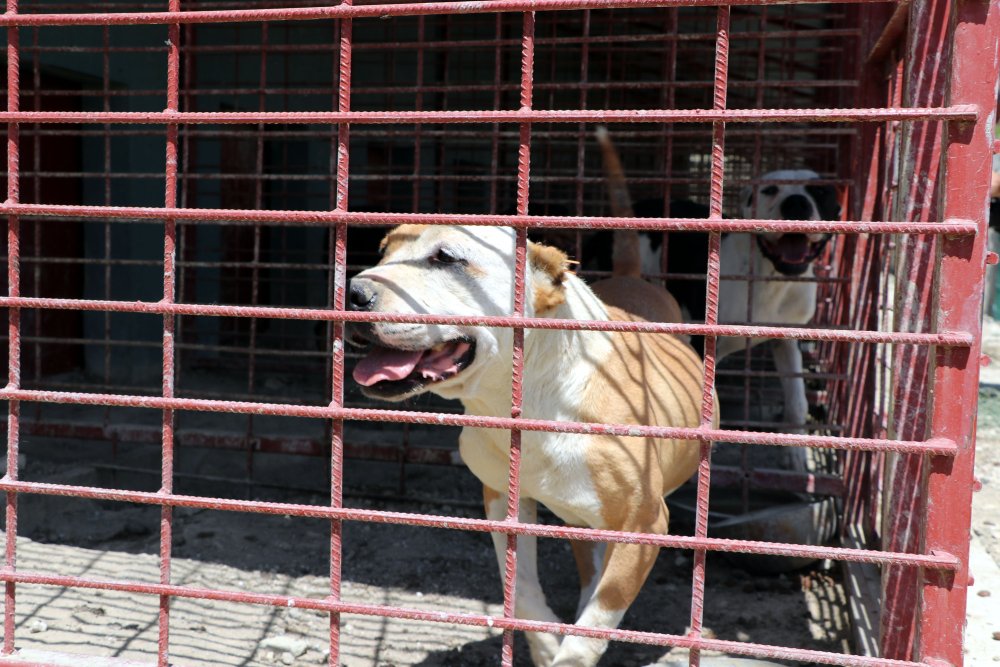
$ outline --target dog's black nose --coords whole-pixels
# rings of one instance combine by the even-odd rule
[[[782,219],[789,220],[809,220],[813,218],[815,209],[812,204],[806,196],[799,194],[793,194],[784,199],[781,204],[780,208]]]
[[[375,291],[371,282],[367,280],[355,278],[351,280],[349,290],[349,310],[371,310],[375,301]]]

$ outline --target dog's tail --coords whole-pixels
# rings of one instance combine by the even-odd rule
[[[596,130],[596,137],[601,149],[610,201],[611,214],[615,217],[634,217],[631,199],[626,185],[624,172],[617,152],[610,138],[607,128],[599,125]],[[639,234],[636,230],[616,229],[613,236],[612,276],[626,276],[639,277],[641,273],[641,255]]]

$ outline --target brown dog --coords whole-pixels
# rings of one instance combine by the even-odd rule
[[[700,425],[702,363],[691,347],[674,335],[527,329],[524,338],[523,416],[527,418],[584,422],[691,427]],[[663,498],[691,476],[699,460],[699,441],[524,431],[522,441],[520,520],[534,523],[539,501],[569,525],[654,534],[667,533],[668,511]],[[514,229],[504,228],[423,226],[405,225],[392,230],[383,241],[383,261],[350,281],[350,304],[353,309],[383,312],[510,316],[513,308]],[[398,401],[427,391],[461,400],[468,414],[510,416],[512,333],[511,329],[465,326],[379,323],[352,326],[348,340],[367,349],[367,356],[359,362],[353,376],[369,396]],[[677,321],[676,303],[662,290],[636,278],[620,276],[598,288],[605,302],[567,269],[567,256],[553,248],[529,243],[526,277],[526,316],[569,319]],[[575,542],[573,546],[582,582],[577,625],[615,628],[645,581],[658,552],[657,547],[622,543]],[[510,438],[508,431],[465,427],[459,441],[463,460],[483,483],[487,517],[500,520],[505,517]],[[606,646],[606,641],[528,632],[532,657],[536,666],[595,666]],[[534,536],[518,537],[516,614],[522,618],[559,621],[547,605],[539,583]],[[494,534],[499,563],[503,569],[506,537]]]

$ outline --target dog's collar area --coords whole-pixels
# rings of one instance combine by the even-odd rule
[[[830,239],[830,235],[825,235],[821,240],[813,242],[808,241],[808,236],[804,234],[784,234],[775,242],[770,242],[762,235],[755,235],[758,247],[763,255],[768,259],[779,273],[790,276],[797,276],[803,274],[817,257],[821,254]]]
[[[420,350],[406,350],[387,347],[372,341],[366,348],[367,353],[354,368],[353,378],[362,388],[363,393],[373,398],[399,399],[419,392],[430,386],[455,377],[472,363],[475,357],[475,342],[464,337],[441,343],[431,348]]]

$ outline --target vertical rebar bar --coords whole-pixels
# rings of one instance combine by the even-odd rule
[[[729,50],[730,6],[723,6],[718,9],[716,36],[715,72],[713,87],[713,110],[725,109],[728,78]],[[712,156],[710,194],[710,219],[722,219],[723,200],[725,123],[714,122],[712,136]],[[721,267],[720,258],[721,232],[712,231],[709,235],[709,247],[706,290],[705,323],[712,326],[718,323],[719,292]],[[711,464],[711,443],[703,441],[700,447],[700,460],[698,470],[695,533],[697,537],[707,537]],[[716,336],[706,335],[704,349],[704,369],[701,416],[701,425],[706,428],[712,424],[717,409],[714,390],[716,355]],[[706,567],[706,550],[694,550],[690,634],[700,639],[703,625]],[[700,650],[694,647],[689,654],[689,666],[694,667],[700,666]]]
[[[7,111],[18,111],[20,98],[20,76],[19,27],[8,27],[7,32]],[[20,388],[21,371],[20,308],[8,308],[8,387],[14,389]],[[9,214],[7,235],[8,295],[12,297],[20,296],[20,217]],[[15,203],[19,201],[19,124],[11,121],[7,127],[7,200]],[[20,401],[10,400],[8,404],[7,479],[18,480],[18,454],[20,435]],[[11,571],[16,568],[16,549],[18,494],[9,490],[6,494],[5,553],[5,567]],[[4,635],[3,654],[11,654],[14,650],[16,584],[8,579],[5,583]],[[7,0],[7,15],[18,14],[18,0]]]
[[[338,62],[338,110],[344,112],[351,109],[353,22],[348,19],[340,21],[340,48]],[[343,507],[344,419],[334,419],[331,426],[330,505],[335,508]],[[338,125],[337,140],[336,188],[336,211],[348,211],[350,148],[350,126],[346,122]],[[345,307],[347,259],[346,255],[347,223],[337,223],[334,229],[335,241],[334,273],[332,302],[335,309],[342,311]],[[344,372],[345,358],[343,321],[335,321],[332,327],[332,372],[331,405],[341,408],[344,404]],[[340,601],[342,569],[342,521],[331,519],[330,562],[330,595],[332,600]],[[329,667],[340,667],[340,613],[330,613],[330,644]],[[349,6],[353,0],[343,0]]]
[[[173,114],[179,110],[180,62],[180,23],[170,23],[167,28],[167,88],[166,111]],[[171,209],[177,207],[178,135],[178,123],[169,122],[166,126],[165,187],[164,206]],[[163,303],[175,303],[176,219],[169,217],[164,220],[163,271]],[[175,394],[175,365],[174,348],[175,318],[171,313],[163,316],[162,393],[163,398],[173,398]],[[162,415],[161,493],[173,493],[174,433],[174,409],[164,409]],[[160,531],[160,584],[171,584],[172,525],[173,517],[172,508],[166,505],[161,508]],[[159,599],[158,632],[158,666],[167,667],[169,663],[169,629],[170,595],[161,595]],[[169,0],[169,11],[180,12],[180,0]]]
[[[524,12],[522,31],[520,109],[532,109],[535,21],[535,12]],[[517,216],[528,215],[529,195],[531,143],[531,125],[523,122],[520,127],[517,181]],[[511,429],[508,488],[507,522],[517,522],[519,517],[520,489],[521,429]],[[525,290],[527,246],[527,229],[519,226],[516,232],[514,278],[513,313],[515,317],[523,316],[525,311]],[[511,418],[521,418],[524,359],[523,355],[524,327],[514,327],[513,333],[511,404]],[[504,579],[504,618],[513,618],[517,564],[517,535],[509,534],[507,538]],[[502,667],[513,667],[513,630],[503,630]]]

